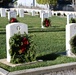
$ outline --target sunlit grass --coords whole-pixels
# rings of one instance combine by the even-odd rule
[[[19,21],[20,22],[24,23],[28,25],[28,29],[29,35],[33,35],[33,37],[31,38],[34,42],[36,45],[36,50],[37,60],[40,59],[44,61],[42,62],[38,62],[34,64],[25,65],[21,66],[13,67],[13,68],[8,66],[1,63],[0,62],[0,67],[1,67],[9,71],[13,71],[25,69],[40,67],[45,66],[49,66],[59,64],[70,62],[76,62],[76,58],[70,58],[64,55],[62,55],[59,53],[66,52],[65,47],[65,30],[66,22],[66,18],[62,17],[60,17],[54,16],[49,18],[51,21],[51,27],[46,28],[42,29],[41,26],[41,18],[40,20],[39,16],[34,16],[26,15],[24,16],[26,17],[22,18],[17,17],[17,18]],[[6,16],[6,18],[1,18],[0,16],[0,59],[6,58],[6,26],[9,22]],[[3,31],[5,32],[3,35]]]

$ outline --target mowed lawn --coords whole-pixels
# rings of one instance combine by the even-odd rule
[[[13,67],[13,68],[9,66],[5,65],[1,63],[0,62],[0,67],[1,67],[9,71],[12,71],[19,70],[32,68],[45,66],[49,66],[57,64],[65,63],[70,62],[75,62],[76,60],[76,58],[70,58],[65,55],[62,54],[65,54],[66,51],[65,46],[66,48],[65,42],[66,38],[65,40],[65,31],[66,33],[65,29],[66,31],[65,27],[67,22],[66,21],[66,17],[54,16],[49,18],[51,21],[51,27],[46,28],[42,29],[41,26],[41,18],[40,20],[39,16],[32,16],[26,15],[24,16],[26,17],[22,18],[17,17],[17,18],[19,21],[20,22],[24,23],[28,25],[28,29],[29,35],[33,35],[33,37],[31,38],[34,42],[36,45],[36,52],[37,60],[43,60],[43,62],[38,62],[34,64],[32,64],[21,66]],[[5,32],[6,28],[5,30],[7,24],[9,23],[7,19],[8,18],[2,18],[0,17],[0,59],[6,58],[6,33],[1,33],[1,32]]]

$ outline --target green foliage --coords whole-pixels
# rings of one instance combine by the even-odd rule
[[[57,13],[57,16],[61,16],[61,13]]]
[[[63,15],[66,16],[65,12]]]
[[[9,23],[20,22],[15,18],[10,18],[10,19]]]
[[[55,5],[57,2],[57,0],[35,0],[38,2],[36,3],[43,4],[48,4]]]
[[[6,40],[5,36],[6,38],[5,34],[0,34],[0,59],[7,57],[6,56],[6,43],[3,41],[7,41]]]
[[[51,0],[48,2],[52,5],[56,5],[57,4],[57,0]]]
[[[74,36],[70,39],[70,43],[72,52],[76,55],[76,35]]]
[[[35,60],[36,56],[35,49],[34,51],[35,47],[33,46],[35,46],[31,40],[26,34],[27,33],[23,34],[17,33],[19,34],[14,34],[14,36],[10,37],[9,42],[10,46],[10,50],[9,50],[11,57],[11,63],[17,63],[30,62]]]
[[[71,18],[70,21],[70,23],[76,23],[76,19],[75,18]]]
[[[46,27],[52,26],[51,25],[51,21],[47,18],[45,18],[43,22],[43,26]]]

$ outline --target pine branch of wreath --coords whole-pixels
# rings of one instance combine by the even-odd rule
[[[51,26],[51,22],[50,19],[46,18],[45,18],[43,22],[43,26],[46,27],[47,27]]]

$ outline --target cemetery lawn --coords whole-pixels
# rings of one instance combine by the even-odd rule
[[[36,45],[36,54],[37,58],[35,59],[39,60],[43,60],[42,62],[38,62],[33,64],[25,65],[13,67],[8,66],[1,63],[0,62],[0,67],[1,67],[9,71],[13,71],[27,69],[41,67],[54,65],[59,64],[71,62],[76,62],[76,58],[71,58],[66,56],[65,43],[65,34],[66,18],[64,17],[58,17],[54,16],[50,18],[52,25],[51,27],[46,28],[42,29],[40,24],[41,22],[41,18],[40,20],[39,16],[32,16],[34,17],[27,15],[26,14],[24,18],[18,18],[18,17],[16,18],[20,21],[18,22],[26,23],[28,26],[29,35],[33,35],[32,40],[34,40],[34,42]],[[5,28],[8,23],[8,22],[7,18],[1,18],[0,16],[0,59],[2,59],[6,58],[6,33],[5,29],[6,30]]]

